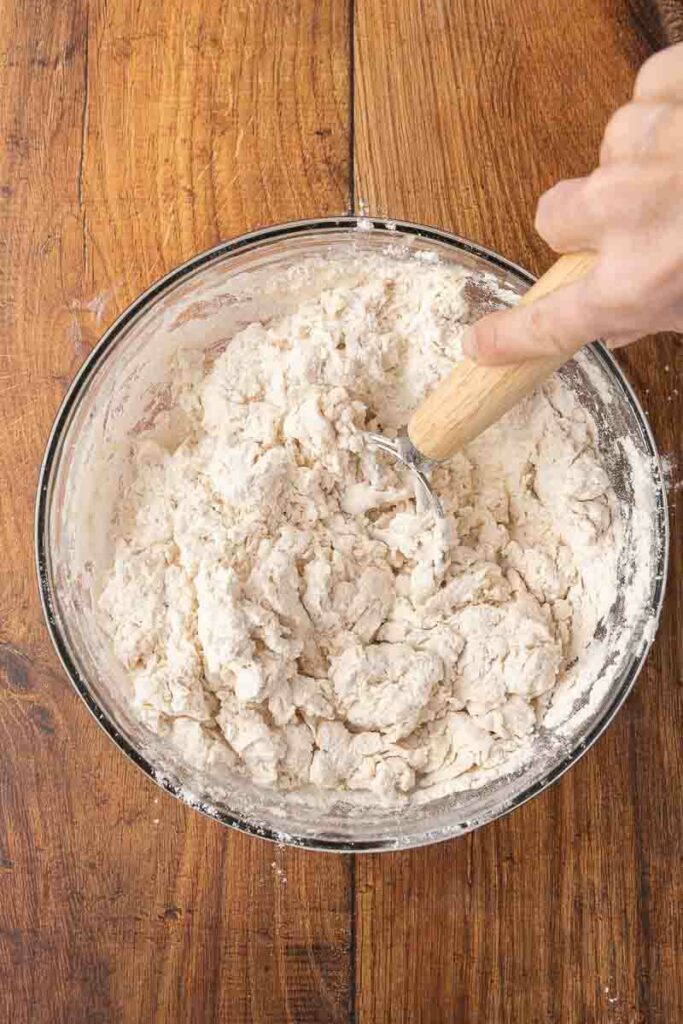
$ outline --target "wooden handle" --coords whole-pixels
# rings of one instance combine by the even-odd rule
[[[503,366],[480,366],[468,358],[457,364],[449,375],[438,384],[412,416],[408,425],[408,435],[418,451],[428,458],[439,461],[447,458],[481,433],[535,388],[571,357],[571,354],[540,358]],[[595,264],[595,254],[584,252],[564,255],[521,297],[520,304],[526,305],[563,286],[586,276]]]

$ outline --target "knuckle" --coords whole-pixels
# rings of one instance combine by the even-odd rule
[[[469,328],[470,335],[472,340],[473,350],[478,356],[489,356],[495,351],[494,344],[496,332],[495,326],[490,323],[492,316],[488,316],[472,324]]]
[[[506,333],[504,327],[505,313],[490,316],[474,324],[472,328],[476,350],[479,354],[488,357],[495,357],[504,352]]]
[[[568,179],[559,182],[541,196],[538,202],[535,219],[535,230],[554,248],[559,248],[570,239],[577,225],[577,214],[580,221],[580,210],[577,210],[577,199],[580,195],[583,179]]]
[[[598,168],[589,176],[584,193],[584,203],[587,215],[597,226],[605,231],[617,231],[626,226],[632,227],[647,221],[667,190],[675,187],[676,168],[665,166],[651,166],[635,163],[620,163]]]
[[[501,310],[489,315],[473,325],[474,341],[477,354],[485,360],[495,362],[503,360],[529,334],[525,330],[527,309],[523,307]]]
[[[556,221],[557,201],[557,195],[554,189],[543,194],[538,201],[534,222],[535,230],[552,245],[552,238]]]
[[[621,206],[619,192],[615,187],[615,177],[611,170],[604,168],[598,168],[587,177],[583,192],[583,202],[587,213],[591,220],[599,224],[612,220],[614,216],[619,214]]]
[[[648,95],[653,81],[659,79],[659,75],[661,60],[659,53],[655,53],[645,60],[638,72],[634,83],[633,94],[635,98],[643,97]]]
[[[679,111],[683,111],[682,105],[667,101],[635,101],[619,109],[610,120],[604,134],[600,152],[600,163],[630,159],[635,162],[644,158],[664,153],[675,145],[675,140],[680,139],[681,125]]]
[[[623,151],[627,143],[635,141],[634,122],[637,115],[636,104],[632,102],[617,109],[608,122],[603,137],[600,155],[601,161],[607,159]]]
[[[636,99],[669,96],[683,96],[683,75],[681,71],[683,60],[683,44],[680,44],[663,49],[649,57],[640,68],[635,80],[633,94]]]

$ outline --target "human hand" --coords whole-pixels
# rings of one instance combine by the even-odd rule
[[[535,229],[559,253],[583,250],[595,251],[598,260],[588,276],[532,304],[489,314],[470,328],[462,343],[465,354],[484,364],[502,364],[540,356],[567,353],[567,357],[587,342],[601,337],[614,348],[656,331],[683,331],[683,43],[657,53],[643,64],[635,83],[632,101],[617,110],[607,125],[601,146],[599,167],[586,177],[561,181],[539,199]]]

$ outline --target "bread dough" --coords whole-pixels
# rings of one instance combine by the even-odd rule
[[[116,510],[115,556],[99,599],[100,620],[131,680],[134,708],[150,729],[166,737],[192,766],[247,774],[258,784],[290,791],[359,793],[376,802],[401,801],[421,789],[437,795],[471,784],[481,768],[503,767],[512,753],[529,744],[569,663],[583,656],[598,622],[615,599],[617,538],[611,510],[614,498],[594,444],[594,424],[557,377],[434,473],[431,478],[447,513],[443,522],[417,506],[409,474],[363,443],[365,429],[393,434],[461,353],[460,338],[468,317],[465,270],[438,263],[360,257],[331,288],[328,274],[291,315],[252,324],[235,335],[219,357],[188,355],[178,362],[172,403],[130,441],[130,482]]]

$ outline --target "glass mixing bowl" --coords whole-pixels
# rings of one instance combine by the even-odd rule
[[[510,811],[549,786],[596,740],[620,707],[634,683],[653,638],[663,597],[668,541],[664,485],[653,438],[635,395],[608,351],[595,343],[560,372],[596,421],[604,464],[616,492],[624,535],[619,572],[619,597],[597,630],[582,677],[574,681],[565,717],[538,730],[531,758],[512,773],[483,785],[418,805],[387,809],[337,803],[322,810],[304,797],[293,798],[257,788],[246,779],[198,771],[139,722],[130,704],[126,676],[96,624],[93,592],[98,572],[110,558],[107,526],[121,477],[119,462],[128,436],[164,405],[171,357],[179,348],[222,347],[240,327],[276,312],[267,281],[302,259],[392,249],[398,258],[436,258],[469,267],[473,275],[470,297],[474,317],[500,305],[500,285],[512,296],[523,293],[534,278],[502,257],[448,233],[406,223],[339,218],[288,224],[246,235],[194,257],[143,293],[109,328],[78,373],[56,417],[41,471],[36,512],[36,554],[41,594],[49,631],[68,676],[99,723],[124,753],[165,789],[221,822],[281,842],[326,850],[359,851],[407,848],[460,835]],[[295,288],[286,303],[298,301]]]

